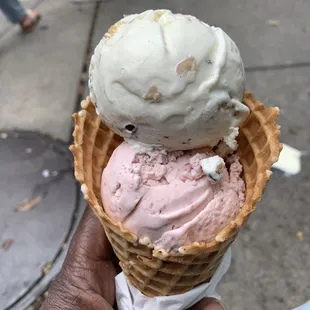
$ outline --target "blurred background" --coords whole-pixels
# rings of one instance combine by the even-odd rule
[[[21,34],[20,27],[12,24],[0,15],[0,239],[0,309],[37,309],[46,294],[46,288],[61,266],[71,237],[85,205],[72,173],[72,158],[67,148],[71,141],[72,123],[71,113],[79,109],[79,102],[88,94],[87,83],[88,64],[93,49],[110,26],[125,14],[141,12],[147,9],[167,8],[173,11],[193,15],[211,25],[221,26],[238,45],[245,64],[248,90],[254,93],[257,99],[268,105],[279,106],[281,110],[279,122],[282,127],[282,141],[303,152],[301,172],[293,177],[276,170],[256,211],[233,245],[233,260],[229,271],[221,283],[218,290],[229,309],[274,310],[291,309],[307,301],[310,297],[310,231],[309,227],[310,183],[310,166],[309,162],[310,138],[309,124],[310,120],[310,11],[309,0],[233,0],[113,0],[105,1],[83,0],[21,0],[25,8],[36,8],[42,15],[42,19],[33,33],[27,35]]]

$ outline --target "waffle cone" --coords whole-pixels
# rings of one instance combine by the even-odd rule
[[[273,164],[277,161],[281,148],[279,141],[280,127],[276,122],[279,112],[279,108],[268,108],[254,99],[250,93],[245,93],[244,102],[249,108],[251,113],[240,129],[238,140],[239,145],[238,152],[243,169],[244,179],[246,186],[246,200],[238,216],[218,233],[212,242],[204,243],[196,243],[180,248],[177,254],[169,254],[163,250],[155,250],[150,247],[139,243],[137,236],[124,229],[121,223],[116,223],[107,216],[102,205],[100,190],[102,172],[115,148],[122,142],[122,138],[116,135],[105,126],[95,112],[95,108],[89,98],[81,102],[82,110],[73,115],[75,121],[74,142],[70,147],[74,157],[75,171],[75,177],[81,184],[81,189],[86,199],[101,222],[115,253],[119,259],[121,268],[129,281],[145,295],[151,297],[184,293],[201,283],[209,281],[219,265],[223,256],[241,228],[246,222],[250,214],[255,210],[256,204],[260,200],[267,182],[272,174],[270,170]]]

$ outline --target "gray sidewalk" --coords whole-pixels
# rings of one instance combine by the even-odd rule
[[[0,39],[0,96],[2,103],[0,107],[0,128],[36,130],[50,134],[54,137],[67,141],[71,133],[72,124],[71,115],[75,107],[77,95],[77,90],[93,15],[95,6],[95,1],[89,1],[78,6],[72,1],[56,0],[40,1],[38,8],[43,13],[43,18],[39,27],[34,33],[25,36],[20,34],[17,26]]]
[[[71,135],[72,123],[72,113],[76,107],[80,77],[96,5],[95,1],[78,5],[71,1],[57,0],[40,1],[22,1],[28,7],[35,5],[44,16],[37,30],[26,36],[21,34],[18,27],[9,25],[1,14],[0,25],[0,186],[0,198],[1,202],[0,219],[0,309],[24,310],[45,290],[47,285],[59,270],[64,259],[68,243],[85,205],[79,194],[80,190],[75,182],[72,169],[72,159],[67,143]],[[57,141],[41,134],[46,133],[65,142]],[[25,132],[10,131],[9,129],[19,129]],[[39,131],[40,133],[27,131]]]
[[[140,0],[114,0],[101,2],[92,38],[92,48],[96,45],[111,24],[121,18],[123,14],[135,13],[152,8],[169,8],[176,12],[193,14],[209,24],[221,26],[238,45],[245,63],[247,74],[247,88],[255,94],[256,98],[267,104],[280,107],[281,113],[279,121],[282,128],[282,141],[299,149],[309,152],[310,86],[310,24],[309,20],[310,8],[308,0],[263,0],[259,1],[251,0],[220,1],[180,0],[153,1]],[[38,7],[44,13],[41,27],[34,33],[26,37],[20,35],[13,29],[0,39],[0,128],[17,128],[45,132],[65,141],[70,140],[71,115],[75,108],[81,71],[94,14],[95,1],[81,1],[79,6],[75,1],[53,0],[44,0]],[[310,296],[309,272],[310,268],[310,231],[309,227],[310,181],[309,175],[310,171],[309,154],[303,158],[303,170],[298,176],[286,177],[276,170],[262,201],[233,246],[233,262],[229,272],[220,286],[219,291],[229,309],[274,310],[291,309],[307,301]],[[0,31],[6,27],[0,18]]]

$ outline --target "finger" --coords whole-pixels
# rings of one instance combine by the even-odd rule
[[[113,252],[110,244],[106,236],[102,225],[90,207],[86,207],[86,209],[71,243],[70,250],[70,256],[76,257],[77,256],[83,256],[94,261],[101,260],[111,260]]]
[[[48,296],[39,310],[80,310],[84,309],[101,310],[113,310],[111,304],[101,296],[92,292],[84,291],[78,291],[75,287],[71,287],[69,291],[67,290],[60,290],[56,286],[53,282],[50,288]]]
[[[194,306],[193,305],[192,310],[227,310],[227,308],[218,300],[214,298],[204,298]]]
[[[99,260],[110,260],[113,262],[114,266],[118,273],[122,272],[119,265],[119,260],[114,253],[110,243],[107,238],[104,230],[101,223],[94,213],[90,207],[87,207],[81,220],[79,226],[77,230],[76,235],[72,241],[74,251],[76,250],[75,244],[82,244],[83,246],[83,252],[86,251],[88,252],[87,257],[93,260],[101,259]],[[80,239],[85,239],[81,243]],[[89,233],[88,238],[86,237]],[[73,255],[76,253],[74,252]]]

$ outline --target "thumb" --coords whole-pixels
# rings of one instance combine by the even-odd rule
[[[193,305],[192,310],[227,310],[227,308],[218,300],[214,298],[205,298],[200,301],[194,306]]]

